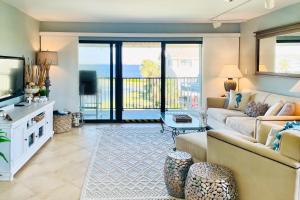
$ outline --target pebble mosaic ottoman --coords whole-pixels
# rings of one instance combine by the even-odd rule
[[[177,152],[173,152],[169,153],[166,159],[164,167],[164,178],[168,193],[172,196],[178,198],[183,198],[185,197],[184,190],[186,177],[188,173],[189,167],[193,164],[192,157],[189,153],[184,152],[180,151],[175,151]]]
[[[185,196],[186,200],[237,200],[238,198],[236,186],[232,172],[227,168],[214,164],[203,162],[197,163],[191,166],[186,179],[185,192]]]

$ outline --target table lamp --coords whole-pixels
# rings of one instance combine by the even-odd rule
[[[290,92],[299,93],[300,93],[300,79],[290,90]]]
[[[241,78],[242,76],[242,74],[238,68],[237,65],[225,65],[222,70],[219,76],[220,77],[227,78],[229,79],[225,81],[224,84],[225,91],[228,92],[231,90],[236,90],[237,85],[236,81],[233,80],[233,78]]]
[[[46,74],[45,83],[44,82],[46,89],[46,96],[49,97],[49,92],[50,92],[49,88],[51,85],[50,79],[49,76],[50,66],[53,65],[57,65],[58,63],[58,56],[57,52],[51,51],[41,51],[37,53],[37,64],[41,67],[45,69]]]

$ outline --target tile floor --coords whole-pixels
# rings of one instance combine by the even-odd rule
[[[105,126],[121,126],[119,125],[86,125],[82,128],[74,129],[69,133],[59,134],[56,135],[43,146],[40,150],[15,176],[14,180],[11,182],[0,182],[0,200],[71,200],[76,200],[80,198],[81,189],[92,152],[95,144],[97,133],[96,129]],[[124,126],[133,126],[131,125],[121,125]]]

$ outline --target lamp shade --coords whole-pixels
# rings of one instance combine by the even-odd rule
[[[222,70],[219,76],[219,77],[228,78],[241,78],[242,76],[242,74],[236,65],[225,65]]]
[[[300,81],[298,81],[290,90],[290,92],[300,92]]]
[[[43,64],[54,65],[58,65],[58,56],[57,52],[51,51],[41,51],[37,53],[37,63],[38,65]]]

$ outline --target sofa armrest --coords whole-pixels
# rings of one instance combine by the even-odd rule
[[[281,140],[279,153],[285,156],[293,159],[299,162],[300,162],[300,134],[299,130],[288,129],[283,132]]]
[[[220,130],[211,130],[207,132],[208,138],[214,138],[218,140],[234,146],[240,148],[249,152],[260,156],[278,163],[289,166],[296,169],[300,169],[300,163],[295,160],[294,160],[282,155],[279,153],[259,143],[254,143],[239,137],[232,134],[224,133],[224,131]]]
[[[279,153],[272,150],[261,144],[248,141],[220,130],[216,130],[214,131],[208,131],[207,146],[207,161],[221,165],[231,169],[237,183],[239,192],[239,199],[248,200],[261,199],[265,200],[269,199],[276,200],[289,199],[294,200],[299,199],[300,163],[294,160],[284,156]]]
[[[207,100],[207,108],[224,108],[226,98],[224,97],[208,97]]]

